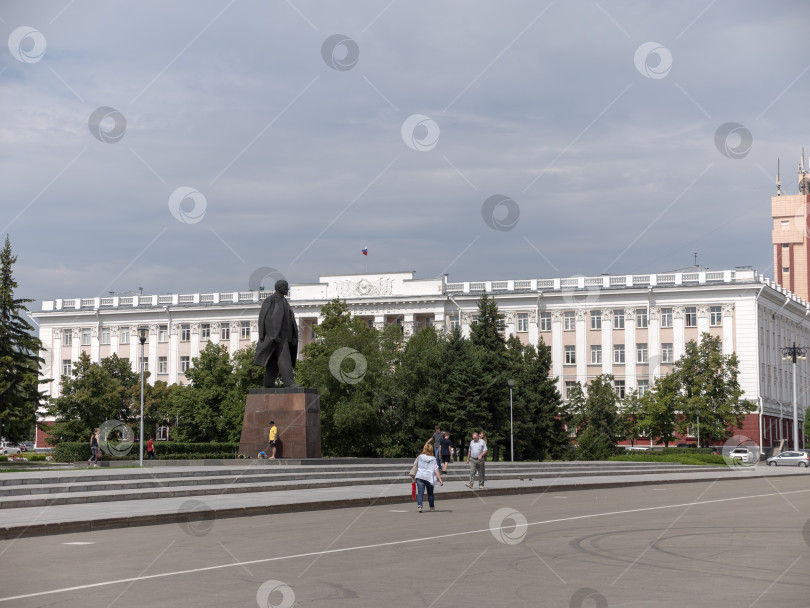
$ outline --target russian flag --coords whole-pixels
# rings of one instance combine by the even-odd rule
[[[366,256],[368,255],[368,248],[366,245],[362,250],[363,255]]]

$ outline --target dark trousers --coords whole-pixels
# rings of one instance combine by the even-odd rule
[[[99,448],[96,446],[91,446],[91,456],[90,461],[95,462],[93,463],[97,462],[98,458],[98,454]]]
[[[265,388],[273,388],[275,385],[275,379],[280,374],[284,386],[292,386],[294,383],[294,379],[292,363],[290,355],[289,346],[288,342],[281,342],[268,361],[265,370],[264,381],[263,383]]]
[[[422,507],[425,490],[427,490],[428,501],[430,508],[434,508],[434,487],[431,483],[419,478],[416,479],[417,489],[417,506]]]
[[[149,460],[153,460],[155,459],[154,455],[154,451],[147,451],[147,459]]]

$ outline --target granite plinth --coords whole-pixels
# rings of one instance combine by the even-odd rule
[[[321,458],[320,405],[317,389],[303,388],[275,388],[251,389],[247,397],[239,449],[239,453],[255,459],[261,451],[267,452],[270,421],[274,421],[278,430],[276,450],[276,458]]]

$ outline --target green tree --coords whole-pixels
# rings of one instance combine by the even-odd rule
[[[34,300],[14,297],[14,292],[18,285],[13,276],[12,268],[17,259],[12,253],[8,234],[0,256],[0,436],[10,441],[18,441],[32,438],[38,405],[46,398],[39,388],[50,380],[39,378],[40,365],[45,361],[38,354],[44,349],[41,341],[33,334],[34,328],[20,314],[27,311],[26,304]]]
[[[608,374],[603,374],[592,380],[588,386],[588,393],[579,417],[579,427],[581,431],[577,437],[579,448],[577,457],[581,460],[603,460],[616,453],[617,438],[621,430],[621,422],[617,407],[617,398],[613,386],[613,377]]]
[[[663,442],[665,446],[676,439],[676,424],[678,415],[679,399],[679,388],[677,376],[673,374],[668,375],[657,378],[650,389],[641,399],[641,425],[655,442]]]
[[[626,439],[630,440],[631,446],[635,446],[635,441],[640,437],[649,437],[649,430],[646,423],[644,407],[637,390],[632,390],[627,392],[621,403],[620,413],[621,419],[621,436]]]
[[[745,415],[755,410],[754,404],[742,399],[743,391],[738,383],[739,364],[736,354],[723,356],[719,338],[703,332],[700,342],[691,341],[687,343],[684,354],[675,365],[673,373],[678,384],[679,394],[677,402],[680,413],[675,427],[682,434],[699,423],[701,445],[706,446],[712,441],[725,440],[734,433],[731,429],[742,426]]]

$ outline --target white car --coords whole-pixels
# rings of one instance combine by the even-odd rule
[[[733,460],[737,459],[742,461],[744,463],[752,463],[755,461],[755,457],[752,451],[747,448],[743,447],[738,447],[729,452],[729,457]]]
[[[0,455],[20,454],[22,450],[13,443],[9,442],[0,442]]]

